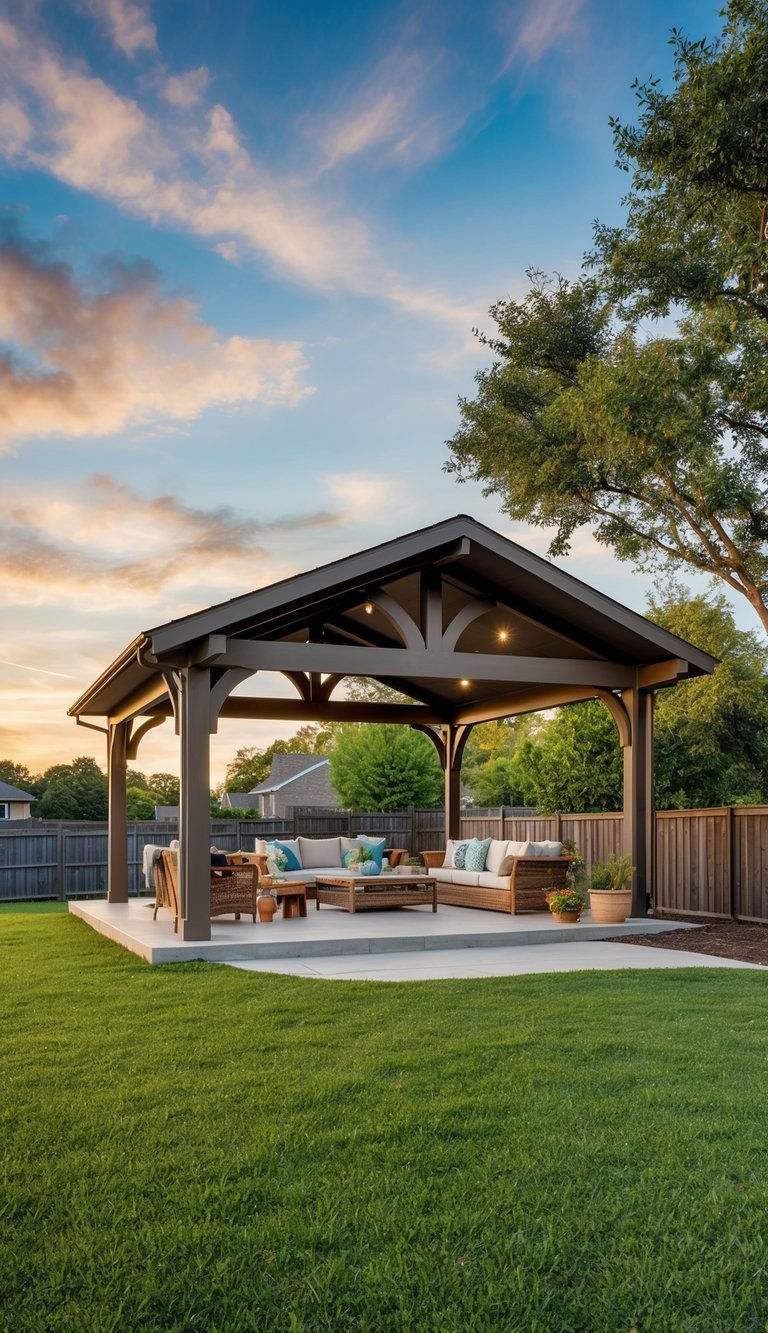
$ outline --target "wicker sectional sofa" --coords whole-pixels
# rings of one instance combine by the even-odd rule
[[[307,897],[314,898],[314,881],[319,876],[352,876],[355,872],[343,866],[344,853],[360,846],[360,840],[356,838],[336,837],[318,839],[300,836],[295,839],[275,839],[291,850],[302,868],[284,871],[283,879],[302,881],[308,884]],[[261,840],[256,840],[253,856],[264,876],[268,873],[265,845]],[[384,854],[393,868],[408,854],[405,849],[384,847]],[[368,842],[377,840],[371,836]]]
[[[486,870],[476,872],[453,866],[453,856],[456,844],[449,844],[445,851],[423,851],[422,856],[429,873],[437,880],[438,903],[507,912],[513,914],[528,910],[547,911],[545,895],[554,889],[565,887],[571,858],[560,854],[560,843],[523,843],[501,840],[491,840],[486,860]]]

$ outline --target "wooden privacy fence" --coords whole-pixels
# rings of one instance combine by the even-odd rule
[[[662,912],[721,917],[768,923],[768,806],[658,812],[655,817],[655,909]],[[0,902],[107,895],[107,824],[43,822],[12,821],[0,827]],[[389,844],[416,852],[444,847],[443,811],[407,809],[383,813],[298,808],[285,820],[212,820],[211,842],[227,851],[253,847],[254,838],[375,834],[383,835]],[[623,820],[620,814],[565,814],[544,817],[510,810],[475,810],[462,816],[462,836],[485,838],[574,840],[588,866],[620,852]],[[135,894],[143,890],[142,855],[145,844],[168,845],[177,835],[176,822],[134,822],[128,825],[129,892]]]

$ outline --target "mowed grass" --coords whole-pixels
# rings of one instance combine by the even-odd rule
[[[690,970],[393,984],[317,982],[197,964],[150,968],[66,915],[7,913],[0,916],[2,1158],[0,1328],[21,1330],[270,1330],[464,1333],[468,1330],[762,1331],[768,1317],[768,993],[763,972]]]

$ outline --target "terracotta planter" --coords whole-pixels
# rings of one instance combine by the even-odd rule
[[[581,912],[564,912],[558,913],[553,911],[552,914],[553,918],[559,923],[572,924],[578,923],[581,916]]]
[[[260,893],[257,899],[257,909],[260,922],[271,922],[277,909],[277,899],[270,893]]]
[[[632,893],[631,889],[625,890],[590,890],[589,896],[592,921],[595,924],[622,924],[631,913]]]

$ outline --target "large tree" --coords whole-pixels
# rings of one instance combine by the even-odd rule
[[[330,755],[330,777],[342,806],[371,811],[383,811],[411,805],[426,807],[436,807],[443,799],[443,782],[442,771],[434,746],[426,736],[408,727],[390,724],[352,725],[340,726],[336,744]]]
[[[691,641],[721,659],[712,676],[698,678],[659,692],[656,705],[654,758],[656,803],[661,809],[759,803],[768,797],[768,651],[758,634],[738,629],[725,595],[693,596],[684,588],[674,585],[664,598],[650,604],[649,614],[659,625]],[[534,738],[521,744],[512,762],[513,778],[525,799],[545,812],[620,810],[622,801],[622,759],[616,728],[607,710],[597,701],[561,709]]]
[[[106,775],[91,757],[81,756],[68,765],[55,765],[45,771],[41,784],[46,788],[35,810],[36,816],[41,818],[86,821],[102,821],[108,818],[108,789]]]
[[[498,333],[477,335],[492,355],[492,365],[476,374],[476,398],[460,400],[462,424],[452,440],[447,471],[484,481],[512,517],[555,529],[550,554],[565,555],[577,527],[590,524],[598,540],[641,567],[690,566],[714,575],[745,596],[768,631],[768,323],[768,6],[753,0],[730,0],[719,40],[694,43],[673,31],[676,58],[674,88],[666,94],[655,81],[637,86],[639,122],[630,128],[612,121],[619,164],[632,175],[625,224],[615,229],[597,225],[591,273],[573,283],[531,272],[531,291],[521,302],[502,301],[490,309]]]
[[[0,780],[12,786],[31,794],[35,794],[34,784],[39,781],[32,774],[26,765],[10,760],[0,760]]]

